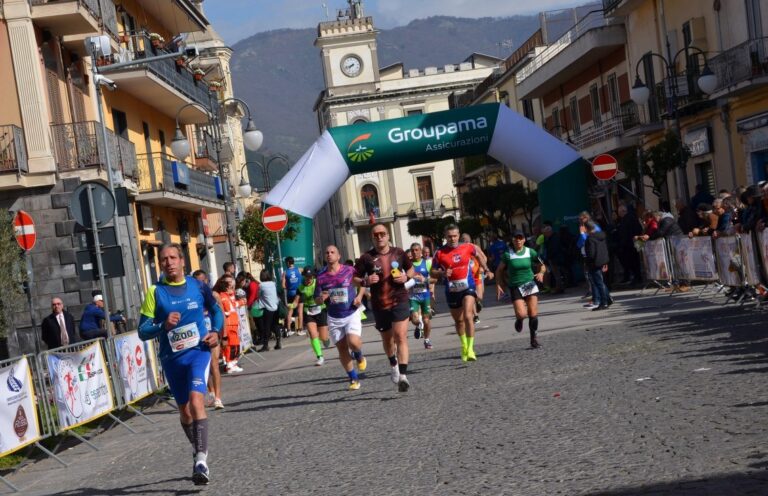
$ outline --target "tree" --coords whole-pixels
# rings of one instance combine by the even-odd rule
[[[470,217],[466,217],[461,219],[458,223],[459,228],[461,233],[465,233],[469,234],[472,239],[476,239],[480,237],[484,230],[483,226],[478,219]]]
[[[424,236],[429,238],[439,244],[443,237],[445,227],[449,224],[453,224],[456,222],[454,216],[450,216],[446,217],[440,217],[416,219],[409,220],[407,225],[408,233],[412,236]]]
[[[529,225],[533,222],[533,213],[538,204],[538,196],[536,190],[530,190],[520,183],[502,184],[483,187],[464,193],[463,200],[465,211],[473,217],[487,219],[490,229],[503,236],[511,234],[514,216],[521,210]]]
[[[262,221],[262,210],[254,205],[252,205],[246,210],[244,218],[242,219],[237,228],[239,237],[246,245],[251,252],[253,260],[264,265],[268,254],[277,247],[277,238],[276,233],[270,231],[265,228]],[[288,224],[280,234],[281,240],[295,240],[300,231],[300,217],[292,212],[288,212]]]
[[[13,313],[23,310],[23,284],[27,278],[25,267],[20,253],[20,249],[14,238],[14,232],[12,224],[12,217],[9,211],[5,209],[0,209],[0,296],[0,338],[7,338],[9,331],[13,325]]]
[[[667,181],[668,174],[679,167],[684,167],[691,155],[689,149],[683,145],[677,134],[668,130],[663,139],[658,143],[644,150],[635,148],[627,151],[621,161],[622,168],[629,178],[636,179],[648,178],[651,182],[650,186],[657,197],[663,196],[661,192]]]

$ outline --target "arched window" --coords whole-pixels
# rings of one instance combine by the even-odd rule
[[[361,198],[365,216],[372,213],[376,217],[380,216],[378,192],[376,187],[371,184],[366,184],[361,189]]]

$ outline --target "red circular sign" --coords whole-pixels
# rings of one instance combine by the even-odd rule
[[[19,210],[14,217],[13,223],[14,227],[14,234],[17,242],[23,250],[28,251],[32,249],[36,242],[36,235],[34,222],[31,216],[23,210]]]
[[[208,219],[207,212],[204,207],[201,210],[201,217],[203,233],[206,237],[210,236],[210,232]]]
[[[276,206],[270,206],[263,212],[262,221],[266,229],[273,232],[278,232],[284,229],[288,222],[288,217],[286,211],[280,207]]]
[[[594,158],[592,162],[592,171],[595,177],[600,180],[609,180],[615,177],[618,171],[618,162],[614,156],[607,154],[601,154]]]

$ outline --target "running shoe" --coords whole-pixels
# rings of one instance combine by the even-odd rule
[[[599,305],[592,303],[588,304],[583,307],[589,310],[593,310],[599,307]]]
[[[323,340],[323,347],[326,349],[330,348],[331,342],[328,338],[328,340]]]
[[[236,363],[238,362],[233,362],[231,366],[232,370],[235,372],[241,372],[245,371]]]
[[[318,357],[315,363],[315,366],[321,366],[323,365],[325,361],[323,356],[319,356],[321,357]]]
[[[399,369],[397,365],[391,367],[391,378],[392,382],[396,384],[399,382],[400,378]]]
[[[476,313],[478,313],[482,312],[483,308],[483,304],[481,300],[477,299],[476,298],[475,310],[476,308]]]
[[[464,362],[466,362],[468,358],[467,348],[463,347],[462,346],[461,355],[461,360]]]
[[[420,339],[421,335],[421,331],[420,327],[417,326],[414,330],[414,338],[416,339]]]
[[[302,330],[299,330],[297,334],[299,335],[297,336],[304,336],[306,335],[306,331],[304,329],[300,329]]]
[[[474,349],[468,348],[467,351],[467,361],[476,361],[477,359]]]
[[[209,469],[205,461],[200,461],[195,463],[193,470],[193,474],[192,479],[195,485],[207,485],[210,480]]]
[[[522,332],[523,328],[524,321],[522,320],[516,320],[514,326],[515,330],[519,333]]]
[[[295,335],[296,333],[291,329],[292,330],[288,330],[286,334],[286,338]]]
[[[216,410],[220,410],[225,408],[223,404],[222,400],[217,398],[217,399],[214,400],[214,407]]]
[[[609,307],[606,305],[600,305],[593,308],[592,307],[592,311],[599,311],[607,309]]]
[[[410,388],[410,384],[406,376],[402,374],[399,378],[398,385],[398,391],[401,392],[407,392]]]
[[[359,372],[363,372],[366,370],[367,366],[367,359],[364,357],[362,357],[361,361],[357,362],[358,370]]]
[[[432,343],[431,343],[430,339],[425,339],[424,342],[424,348],[427,349],[432,349],[433,347]]]
[[[477,315],[476,314],[473,318],[473,322],[476,324],[480,322],[479,316]]]
[[[351,391],[355,390],[359,390],[361,386],[361,384],[359,380],[354,380],[350,382],[349,385],[348,389]]]
[[[531,347],[531,348],[536,349],[540,347],[541,347],[536,337],[531,337],[530,343]]]
[[[208,392],[206,396],[206,407],[212,407],[215,405],[215,401],[216,399],[214,393],[210,392]]]

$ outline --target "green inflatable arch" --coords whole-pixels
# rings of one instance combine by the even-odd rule
[[[312,218],[351,175],[473,155],[488,154],[506,166],[537,182],[542,219],[560,224],[574,221],[579,211],[586,209],[588,164],[575,150],[503,104],[486,104],[402,118],[337,127],[326,130],[267,196],[265,203],[277,205],[302,216]]]

